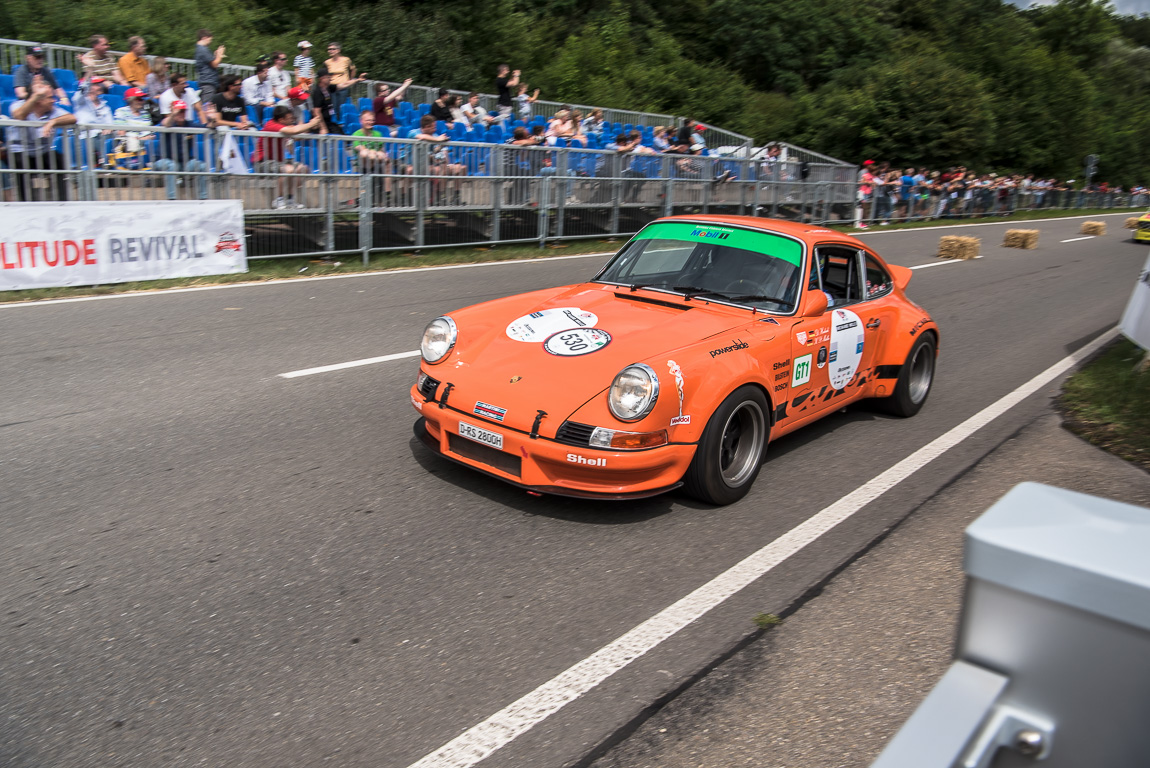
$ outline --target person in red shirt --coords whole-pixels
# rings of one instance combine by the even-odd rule
[[[296,202],[294,194],[301,182],[294,179],[294,175],[310,173],[308,166],[292,157],[293,143],[291,139],[262,136],[257,141],[256,149],[253,157],[255,172],[281,174],[277,180],[277,195],[272,204],[273,209],[300,208],[306,207],[302,202]],[[292,108],[284,105],[274,107],[272,118],[262,128],[263,133],[275,133],[284,136],[294,136],[307,132],[319,125],[321,118],[318,113],[307,123],[297,124]]]

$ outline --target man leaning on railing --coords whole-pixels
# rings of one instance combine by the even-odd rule
[[[34,78],[30,85],[30,94],[28,98],[14,103],[11,110],[11,117],[16,120],[40,122],[42,126],[9,128],[8,162],[13,170],[61,170],[65,168],[63,155],[54,147],[55,131],[57,127],[76,124],[76,117],[55,105],[53,88],[41,78]],[[32,184],[33,175],[29,173],[16,173],[16,180],[18,200],[28,201],[33,199]],[[56,191],[55,201],[67,201],[67,181],[64,173],[49,174]]]

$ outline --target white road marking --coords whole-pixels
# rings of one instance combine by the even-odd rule
[[[1094,219],[1109,216],[1130,216],[1130,211],[1118,213],[1057,217],[1042,219],[1023,219],[1007,222],[984,222],[926,227],[897,229],[877,229],[869,228],[864,231],[854,231],[847,233],[852,236],[858,237],[881,234],[893,234],[942,230],[959,228],[997,226],[1011,226],[1025,223],[1026,224],[1035,225],[1047,222],[1083,219]]]
[[[957,259],[948,259],[946,260],[938,261],[909,267],[909,269],[917,269],[928,268],[943,265],[961,263],[969,260]],[[982,258],[980,255],[974,258]]]
[[[368,365],[406,358],[420,356],[420,350],[412,351],[352,361],[336,364],[300,370],[279,374],[278,376],[284,378],[293,378],[329,372],[343,369]]]
[[[412,764],[409,768],[470,768],[663,642],[789,558],[938,457],[1089,356],[1117,335],[1117,329],[1112,329],[921,448],[645,622],[459,736]]]
[[[0,310],[24,307],[129,298],[147,297],[206,291],[274,285],[297,284],[318,281],[371,277],[406,275],[438,271],[508,265],[544,263],[575,259],[610,256],[615,252],[598,252],[598,253],[552,256],[536,259],[512,259],[503,261],[400,269],[298,278],[285,278],[262,281],[182,288],[161,289],[106,295],[0,303]]]
[[[1096,236],[1083,236],[1079,237],[1063,240],[1059,242],[1066,243],[1080,241],[1085,240],[1092,239]]]

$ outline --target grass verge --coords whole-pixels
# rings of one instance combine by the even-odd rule
[[[1145,352],[1128,340],[1122,337],[1067,380],[1058,403],[1068,428],[1091,443],[1150,471],[1150,368],[1137,370]]]
[[[338,263],[325,263],[312,258],[259,259],[250,261],[247,273],[88,286],[47,288],[0,292],[0,303],[8,303],[117,294],[178,288],[257,282],[272,280],[417,268],[421,267],[515,260],[540,259],[552,256],[616,251],[628,237],[568,241],[541,248],[534,244],[504,245],[485,247],[435,248],[419,252],[390,252],[373,255],[365,267],[359,254],[347,254],[334,257]],[[989,217],[966,221],[953,219],[899,223],[881,228],[881,232],[900,229],[959,225],[965,223],[995,223],[1117,213],[1112,209],[1098,210],[1051,210],[1019,212],[1009,217]],[[830,225],[835,229],[846,232],[854,231],[850,225]]]

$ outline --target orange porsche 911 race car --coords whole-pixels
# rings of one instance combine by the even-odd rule
[[[891,413],[910,417],[924,405],[932,385],[939,338],[935,321],[903,293],[913,272],[884,262],[861,241],[835,231],[784,221],[739,216],[678,216],[655,220],[633,237],[590,282],[513,296],[465,308],[431,321],[423,334],[421,372],[409,394],[419,414],[415,434],[440,455],[536,493],[619,500],[655,495],[684,485],[692,496],[713,504],[729,504],[743,497],[756,479],[768,442],[863,398],[877,398]]]

